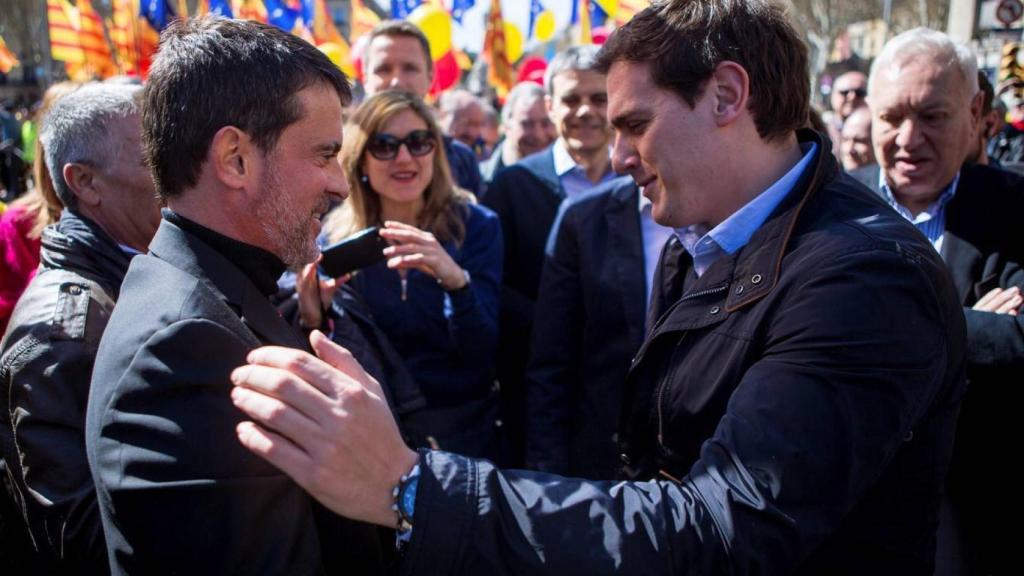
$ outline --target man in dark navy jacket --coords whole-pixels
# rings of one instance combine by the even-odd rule
[[[653,4],[613,33],[602,49],[601,68],[608,71],[609,117],[618,131],[612,162],[642,186],[658,222],[673,227],[687,257],[662,260],[663,281],[679,298],[669,298],[633,361],[625,387],[620,437],[627,482],[600,482],[495,468],[492,464],[438,451],[416,453],[403,448],[377,384],[364,375],[343,350],[315,337],[318,359],[298,351],[262,347],[234,375],[234,401],[256,421],[238,427],[240,441],[284,469],[318,499],[340,513],[398,528],[410,540],[401,564],[407,574],[931,574],[934,568],[935,528],[964,380],[965,327],[962,311],[942,260],[923,236],[889,207],[841,172],[823,135],[802,129],[810,109],[807,48],[782,7],[771,0],[669,0]]]

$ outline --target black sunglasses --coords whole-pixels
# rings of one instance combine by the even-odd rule
[[[375,159],[383,161],[394,159],[398,154],[400,147],[404,144],[411,155],[418,157],[424,156],[432,152],[436,146],[436,140],[430,130],[414,130],[401,139],[389,134],[383,133],[376,134],[370,138],[366,149]]]
[[[851,94],[855,94],[858,98],[862,98],[866,97],[867,93],[866,89],[860,88],[856,89],[839,90],[839,94],[845,98]]]

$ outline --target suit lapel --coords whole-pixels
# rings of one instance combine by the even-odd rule
[[[605,215],[609,235],[608,250],[608,257],[613,263],[617,285],[621,287],[620,293],[623,300],[623,308],[629,327],[631,339],[637,347],[643,341],[646,309],[645,294],[644,252],[638,207],[638,188],[631,182],[615,189]]]
[[[255,345],[272,344],[302,349],[308,348],[296,331],[281,318],[276,309],[239,268],[204,242],[164,219],[150,247],[150,253],[195,277],[224,301],[233,314],[255,338]]]

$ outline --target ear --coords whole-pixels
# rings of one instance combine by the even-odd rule
[[[554,119],[551,118],[553,102],[552,96],[545,92],[544,98],[545,110],[549,118],[554,122]]]
[[[705,90],[710,92],[714,99],[714,115],[717,126],[731,125],[738,118],[747,111],[750,94],[749,89],[749,78],[745,69],[737,63],[730,61],[723,61],[717,65],[711,77]]]
[[[226,186],[232,189],[245,189],[254,181],[255,175],[256,154],[260,153],[259,149],[245,132],[234,126],[226,126],[219,129],[212,139],[207,159],[219,180]]]
[[[99,205],[101,201],[101,195],[98,190],[94,172],[92,168],[83,164],[77,163],[69,163],[64,165],[62,173],[63,177],[69,188],[81,204],[94,207]]]
[[[972,130],[976,132],[981,128],[983,102],[985,95],[984,91],[979,90],[972,99],[970,104],[971,124]]]

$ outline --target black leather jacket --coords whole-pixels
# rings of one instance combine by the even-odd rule
[[[963,314],[944,265],[925,238],[873,194],[840,172],[826,143],[816,133],[804,132],[799,136],[819,142],[818,157],[783,203],[741,250],[716,262],[661,318],[636,356],[627,381],[620,437],[631,482],[593,482],[518,471],[500,472],[487,463],[438,452],[424,453],[412,538],[402,570],[408,574],[929,574],[932,570],[939,499],[950,456],[955,421],[964,386],[965,332]]]
[[[106,551],[85,449],[83,433],[89,384],[97,348],[131,258],[92,221],[65,209],[60,221],[43,232],[40,270],[17,303],[0,354],[0,383],[2,387],[0,419],[3,453],[15,502],[26,523],[44,572],[103,573],[107,571]]]

